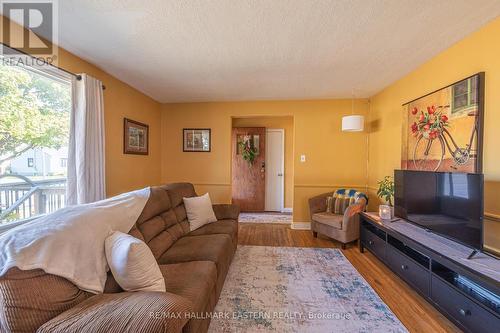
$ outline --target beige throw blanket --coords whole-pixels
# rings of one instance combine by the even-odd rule
[[[116,231],[128,233],[141,213],[150,195],[150,188],[126,193],[104,200],[88,204],[67,207],[51,214],[21,225],[8,231],[0,236],[0,277],[4,275],[11,267],[17,267],[22,270],[41,269],[48,273],[63,277],[77,285],[80,289],[95,293],[103,293],[109,267],[106,260],[104,243],[107,236]]]

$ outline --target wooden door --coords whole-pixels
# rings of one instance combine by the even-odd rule
[[[232,135],[232,203],[240,206],[241,211],[247,212],[258,211],[264,211],[265,207],[265,169],[266,129],[263,127],[250,128],[233,128]],[[256,150],[256,156],[252,164],[243,159],[242,152],[239,143],[247,139],[251,147]]]

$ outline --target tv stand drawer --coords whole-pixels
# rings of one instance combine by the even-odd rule
[[[374,232],[370,230],[370,226],[362,226],[361,231],[361,240],[364,246],[381,259],[385,260],[385,248],[386,250],[385,232],[378,230]]]
[[[430,281],[430,277],[429,270],[427,270],[407,257],[392,246],[388,244],[386,251],[386,259],[387,263],[395,273],[402,277],[407,282],[424,295],[429,297]]]
[[[498,332],[498,328],[500,327],[500,318],[480,306],[448,285],[439,278],[433,275],[432,278],[432,285],[431,298],[436,304],[439,307],[455,320],[456,323],[469,332],[479,332],[483,333],[494,332]]]

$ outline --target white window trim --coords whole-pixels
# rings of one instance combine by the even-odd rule
[[[15,65],[21,67],[25,69],[47,77],[51,79],[54,79],[66,84],[71,84],[71,82],[73,75],[57,67],[44,62],[42,65],[34,64],[34,66],[30,65],[26,65],[26,61],[20,61],[23,59],[32,58],[36,58],[36,57],[25,54],[15,49],[9,47],[2,43],[2,52],[0,52],[0,58],[7,59],[14,59]],[[4,55],[4,49],[9,50],[8,55]]]

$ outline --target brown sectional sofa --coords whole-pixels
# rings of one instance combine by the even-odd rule
[[[124,292],[109,273],[104,294],[94,295],[81,290],[65,279],[45,273],[41,270],[23,271],[12,268],[0,281],[0,332],[190,332],[206,332],[210,323],[209,312],[213,311],[222,289],[224,281],[237,246],[239,207],[232,205],[213,205],[217,220],[190,233],[182,198],[196,196],[193,185],[187,183],[176,183],[152,188],[151,196],[130,234],[146,242],[151,249],[165,278],[167,292]]]

